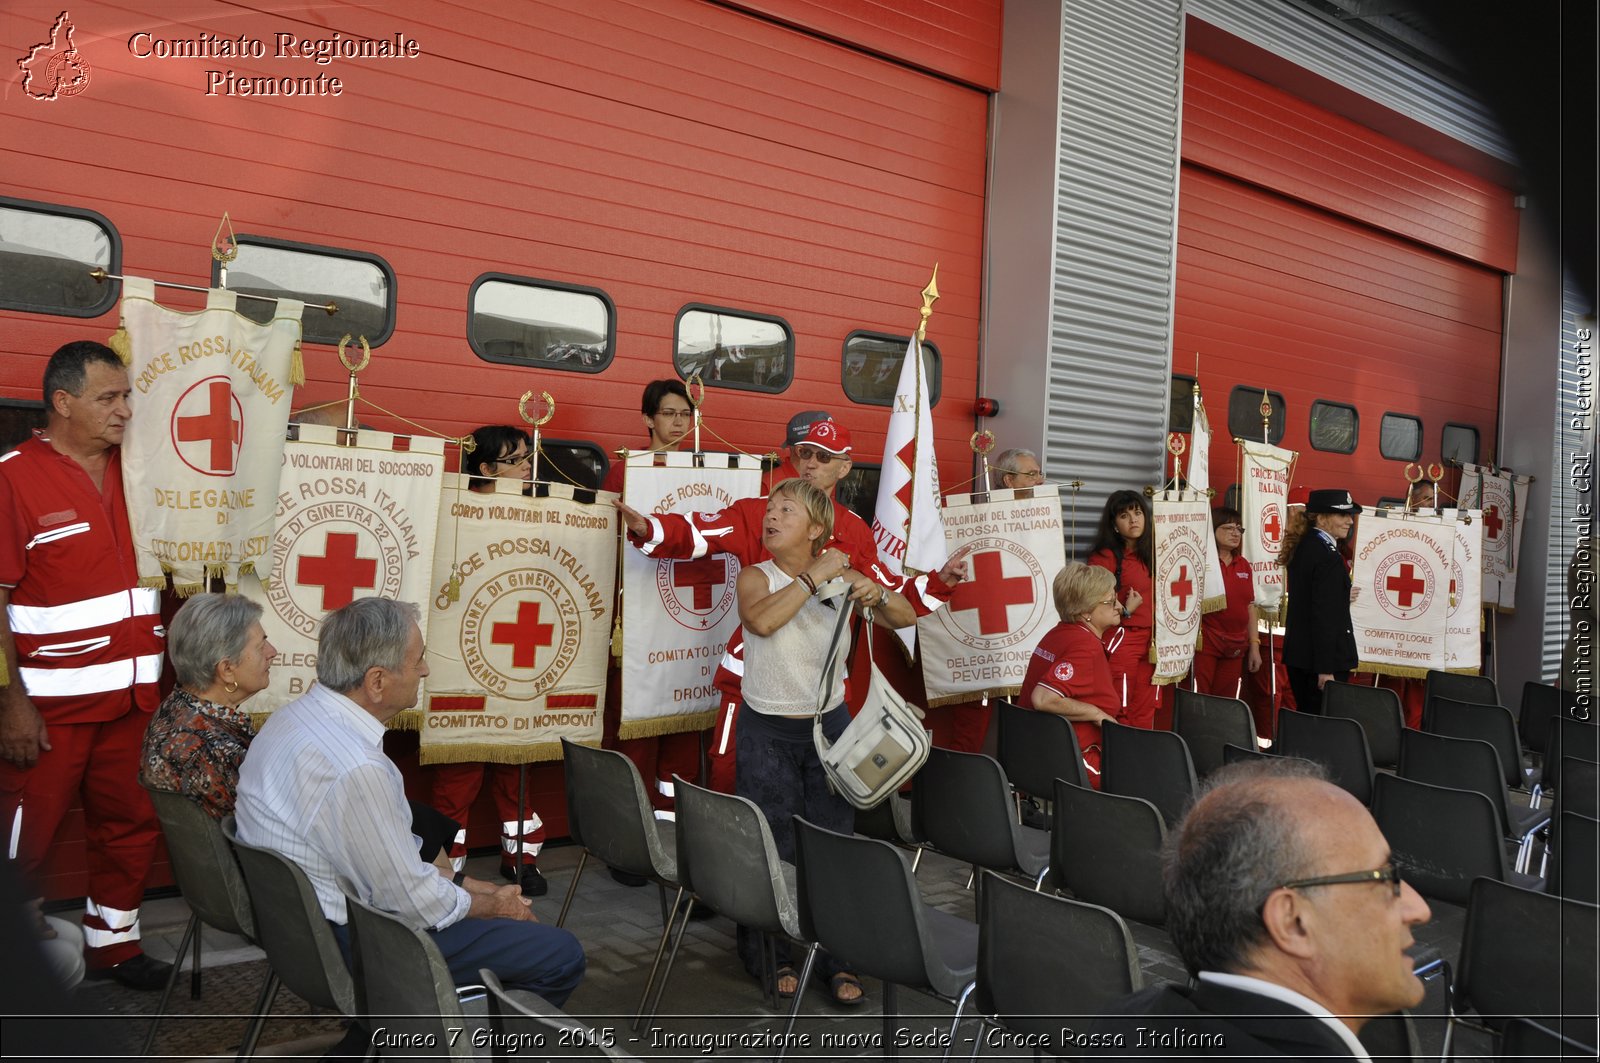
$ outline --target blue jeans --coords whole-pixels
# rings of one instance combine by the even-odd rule
[[[587,960],[581,945],[571,931],[543,924],[506,919],[465,918],[443,929],[427,931],[444,957],[456,986],[481,984],[480,967],[492,970],[507,989],[523,989],[534,993],[560,1008],[583,979]],[[348,926],[330,923],[348,965],[351,959]]]

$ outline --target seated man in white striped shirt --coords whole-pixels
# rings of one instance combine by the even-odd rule
[[[504,984],[538,994],[560,1007],[583,978],[587,958],[571,932],[539,924],[517,885],[494,886],[421,860],[399,771],[381,750],[385,723],[417,702],[420,682],[428,673],[415,605],[375,597],[355,601],[325,618],[318,641],[317,683],[302,697],[269,716],[241,764],[236,806],[237,832],[242,841],[279,852],[303,868],[335,933],[348,950],[346,903],[341,881],[365,904],[395,914],[432,935],[458,984],[477,984],[479,968],[494,969]]]

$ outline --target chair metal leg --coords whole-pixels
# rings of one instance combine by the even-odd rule
[[[190,974],[191,988],[191,999],[197,1000],[201,998],[202,968],[202,951],[203,929],[197,922],[193,936],[193,951]]]
[[[974,1046],[969,1059],[974,1061],[978,1059],[983,1045],[984,1035],[991,1024],[986,1016],[980,1016],[978,1031],[974,1041]]]
[[[188,948],[191,936],[197,933],[200,922],[199,914],[191,914],[183,935],[175,955],[173,965],[155,1014],[141,1050],[141,1055],[149,1055],[161,1017],[165,1014]]]
[[[557,927],[563,926],[589,855],[586,848],[580,855],[580,861],[575,870],[556,922]]]
[[[948,1060],[952,1052],[965,1006],[977,983],[973,981],[965,986],[957,1002],[955,1015],[950,1033],[949,1041],[943,1054],[943,1058]]]
[[[668,910],[665,895],[665,888],[664,884],[658,882],[658,898],[661,912],[662,920],[665,925],[668,921]]]
[[[680,885],[676,892],[672,906],[665,919],[662,933],[640,1002],[639,1009],[632,1027],[635,1031],[639,1029],[644,1017],[645,1008],[664,954],[666,950],[672,926],[684,897],[684,889]]]
[[[1034,881],[1034,892],[1041,892],[1043,883],[1049,875],[1050,869],[1050,865],[1046,864]]]
[[[808,948],[801,970],[797,987],[790,1010],[782,1041],[778,1047],[775,1061],[781,1061],[785,1053],[800,1011],[804,995],[812,973],[820,946],[813,942]]]
[[[917,873],[924,851],[924,847],[917,846],[914,854],[911,868],[913,876]]]
[[[897,1016],[896,985],[888,981],[883,981],[883,1002],[882,1015],[883,1021],[882,1050],[884,1058],[898,1058],[898,1048],[896,1034],[898,1029]]]
[[[242,1063],[253,1056],[280,983],[278,976],[269,968],[256,1004],[251,1021],[247,1026],[240,1050],[236,1058],[236,1063]]]
[[[674,963],[689,924],[693,900],[692,895],[688,903],[683,906],[683,915],[674,938],[659,980],[653,1000],[644,1016],[643,1025],[647,1028],[653,1026]],[[633,1029],[638,1030],[640,1025],[637,1018]],[[646,993],[648,997],[649,987],[647,983]]]

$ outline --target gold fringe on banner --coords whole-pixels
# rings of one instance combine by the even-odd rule
[[[8,687],[10,684],[10,677],[7,662],[3,654],[0,654],[0,688]]]
[[[1188,678],[1187,672],[1182,675],[1162,677],[1164,676],[1154,676],[1151,681],[1153,685],[1160,686],[1171,685],[1176,684]]]
[[[424,718],[424,713],[421,709],[412,709],[404,710],[388,723],[387,729],[401,731],[420,732]]]
[[[1379,664],[1368,662],[1360,662],[1355,671],[1362,674],[1387,675],[1405,678],[1424,678],[1430,669],[1412,666],[1406,666]]]
[[[124,324],[119,321],[119,326],[107,339],[106,344],[118,357],[125,366],[131,365],[132,357],[131,339]]]
[[[718,709],[700,713],[661,717],[644,720],[624,720],[619,724],[618,738],[624,740],[652,737],[676,733],[704,730],[715,725],[719,714]]]
[[[1226,594],[1207,597],[1202,600],[1200,610],[1202,615],[1213,613],[1225,609],[1227,604]]]
[[[301,341],[298,337],[292,351],[290,367],[288,373],[288,383],[293,387],[299,387],[304,385],[306,381]]]
[[[439,746],[423,745],[419,751],[419,763],[425,765],[455,763],[490,763],[512,765],[528,764],[561,760],[562,750],[559,742],[530,745],[515,745],[491,742],[474,742]]]
[[[1021,689],[1019,685],[951,695],[929,700],[925,707],[930,709],[950,705],[977,701],[983,698],[998,699],[1010,698],[1019,693]]]

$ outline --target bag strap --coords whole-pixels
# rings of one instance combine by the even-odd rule
[[[834,706],[828,703],[846,665],[850,636],[850,628],[854,610],[849,598],[850,584],[842,579],[834,579],[823,584],[817,591],[817,596],[821,602],[834,602],[837,613],[823,668],[817,699],[816,717],[819,729],[821,716]]]

